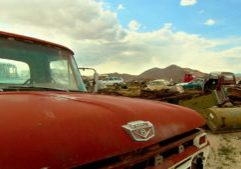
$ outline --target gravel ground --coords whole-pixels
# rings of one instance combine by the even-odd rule
[[[210,153],[207,162],[206,169],[241,169],[241,132],[237,132],[237,133],[214,134],[208,133],[208,137],[210,142]]]

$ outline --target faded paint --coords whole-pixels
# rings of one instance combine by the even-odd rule
[[[54,99],[53,94],[57,97],[59,97],[57,93],[49,92],[10,92],[0,92],[0,111],[1,117],[0,134],[5,136],[0,139],[0,144],[5,145],[0,152],[0,166],[4,166],[7,164],[12,164],[18,166],[35,168],[39,168],[43,165],[47,165],[56,168],[61,168],[63,163],[67,166],[75,165],[89,162],[115,155],[121,154],[151,145],[158,142],[183,133],[204,124],[204,120],[196,113],[191,110],[177,106],[170,105],[165,103],[146,101],[146,100],[86,94],[66,93],[59,93],[60,96],[66,95],[67,100],[61,101]],[[121,126],[131,121],[141,120],[139,119],[152,122],[156,129],[156,136],[147,142],[135,143],[132,139]],[[44,108],[48,108],[47,113]]]
[[[205,124],[203,117],[189,109],[164,103],[157,102],[138,99],[133,99],[122,97],[117,97],[71,92],[24,91],[8,92],[0,91],[0,136],[1,134],[0,144],[2,145],[0,153],[0,168],[43,169],[54,168],[58,169],[75,167],[84,164],[134,151],[154,145],[160,142],[192,130]],[[156,136],[145,142],[134,142],[125,130],[121,126],[129,122],[138,120],[149,121],[155,126]],[[56,48],[61,48],[73,52],[67,48],[60,45],[28,37],[2,32],[0,33],[3,37],[16,39],[21,41],[25,41]],[[175,164],[184,158],[194,153],[199,151],[196,147],[192,146],[181,155],[178,154],[171,159],[167,160],[165,165],[153,168],[161,168]],[[180,139],[173,145],[168,145],[170,149],[177,144],[182,144],[186,140]],[[159,147],[163,150],[169,148],[167,147]],[[153,152],[148,153],[153,155]]]

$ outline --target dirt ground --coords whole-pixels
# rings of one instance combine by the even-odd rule
[[[235,133],[215,134],[208,133],[208,135],[210,142],[211,147],[209,156],[207,162],[206,169],[241,169],[241,132],[237,132]]]

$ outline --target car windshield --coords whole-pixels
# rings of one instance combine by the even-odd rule
[[[16,40],[13,38],[6,39],[4,38],[0,38],[0,89],[17,87],[26,88],[58,89],[62,90],[85,91],[85,88],[78,71],[77,66],[70,51],[58,48],[45,46],[36,44],[31,42],[24,42]]]
[[[224,80],[228,81],[232,81],[234,79],[234,75],[232,74],[224,74],[223,77],[224,75]]]

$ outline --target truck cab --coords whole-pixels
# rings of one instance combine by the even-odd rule
[[[73,51],[64,46],[34,38],[4,32],[0,32],[0,64],[14,65],[14,71],[9,71],[10,75],[7,78],[0,73],[0,145],[2,145],[0,153],[0,168],[11,169],[108,169],[185,169],[189,168],[198,169],[204,168],[209,150],[209,146],[206,133],[201,128],[205,123],[204,119],[196,112],[190,109],[166,103],[114,96],[110,96],[87,93],[75,60]],[[0,66],[1,72],[4,66]]]
[[[230,72],[211,72],[208,76],[208,78],[205,83],[204,88],[206,90],[221,90],[222,87],[230,87],[235,85],[236,83],[236,79],[234,73]]]

